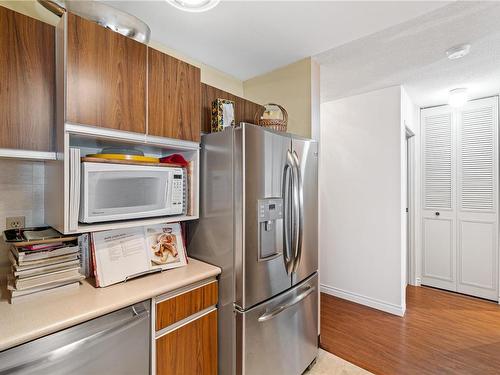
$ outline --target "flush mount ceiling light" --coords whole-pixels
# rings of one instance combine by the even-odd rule
[[[457,88],[456,89],[450,90],[449,93],[449,98],[448,102],[451,107],[457,108],[462,107],[468,100],[467,88]]]
[[[202,12],[207,11],[217,6],[220,0],[165,0],[170,4],[175,7],[181,10],[191,12]]]
[[[446,53],[448,59],[453,60],[459,59],[465,56],[470,52],[471,46],[470,44],[462,44],[453,47],[447,50]]]

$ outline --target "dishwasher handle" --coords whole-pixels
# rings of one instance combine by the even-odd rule
[[[87,347],[101,342],[108,337],[117,334],[133,327],[147,319],[149,319],[149,310],[142,308],[138,310],[137,305],[130,307],[134,315],[124,320],[120,320],[117,324],[75,341],[64,345],[53,350],[42,354],[39,356],[31,360],[0,371],[0,375],[5,375],[20,372],[25,369],[28,369],[32,371],[37,367],[46,363],[59,360],[71,354],[84,346]]]

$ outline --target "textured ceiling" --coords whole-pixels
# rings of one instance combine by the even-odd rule
[[[315,56],[321,65],[321,90],[322,102],[357,94],[393,85],[403,84],[416,104],[422,107],[447,103],[448,90],[459,87],[468,87],[471,99],[500,93],[500,2],[456,2],[425,15]],[[444,52],[449,48],[460,43],[470,43],[472,47],[469,55],[459,60],[449,61]]]
[[[238,78],[244,80],[376,32],[408,20],[441,7],[450,2],[432,2],[404,1],[400,2],[358,1],[345,2],[339,1],[236,1],[224,0],[214,9],[204,13],[187,13],[174,8],[165,1],[102,1],[109,5],[135,15],[147,23],[152,31],[152,39],[184,54]]]

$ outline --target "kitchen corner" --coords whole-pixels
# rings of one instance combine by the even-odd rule
[[[318,316],[317,185],[318,142],[287,132],[287,111],[279,105],[253,102],[242,97],[243,81],[238,80],[241,93],[206,77],[209,66],[186,60],[149,41],[150,28],[135,16],[102,1],[28,0],[41,11],[43,6],[58,15],[51,24],[0,0],[0,48],[10,51],[0,69],[7,90],[0,90],[0,118],[0,158],[10,158],[8,165],[23,178],[0,182],[13,190],[32,192],[32,199],[21,208],[22,196],[18,194],[8,204],[0,205],[0,221],[5,221],[4,244],[0,243],[0,266],[8,280],[5,286],[0,275],[0,374],[83,374],[150,375],[281,374],[302,374],[317,359],[319,326]]]
[[[0,351],[4,350],[64,329],[117,310],[124,307],[174,291],[214,278],[221,272],[220,268],[190,258],[187,266],[170,270],[157,274],[135,279],[105,288],[96,288],[92,285],[93,279],[88,279],[76,290],[45,297],[43,301],[37,300],[28,301],[21,304],[9,304],[4,284],[2,287],[2,297],[0,301]]]

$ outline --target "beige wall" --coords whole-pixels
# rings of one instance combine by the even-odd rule
[[[243,82],[238,79],[216,69],[190,58],[159,43],[152,40],[149,44],[151,47],[187,62],[200,68],[201,70],[201,81],[205,83],[231,93],[238,96],[243,96]],[[33,0],[17,1],[10,1],[0,0],[0,5],[26,15],[40,20],[55,26],[59,20],[58,17]]]
[[[297,62],[243,82],[244,97],[249,100],[262,104],[273,102],[282,105],[287,111],[289,116],[288,125],[288,132],[300,135],[306,137],[311,137],[312,133],[313,123],[319,121],[318,117],[319,109],[319,102],[314,99],[319,95],[319,86],[315,81],[320,78],[317,75],[317,65],[310,57]]]

